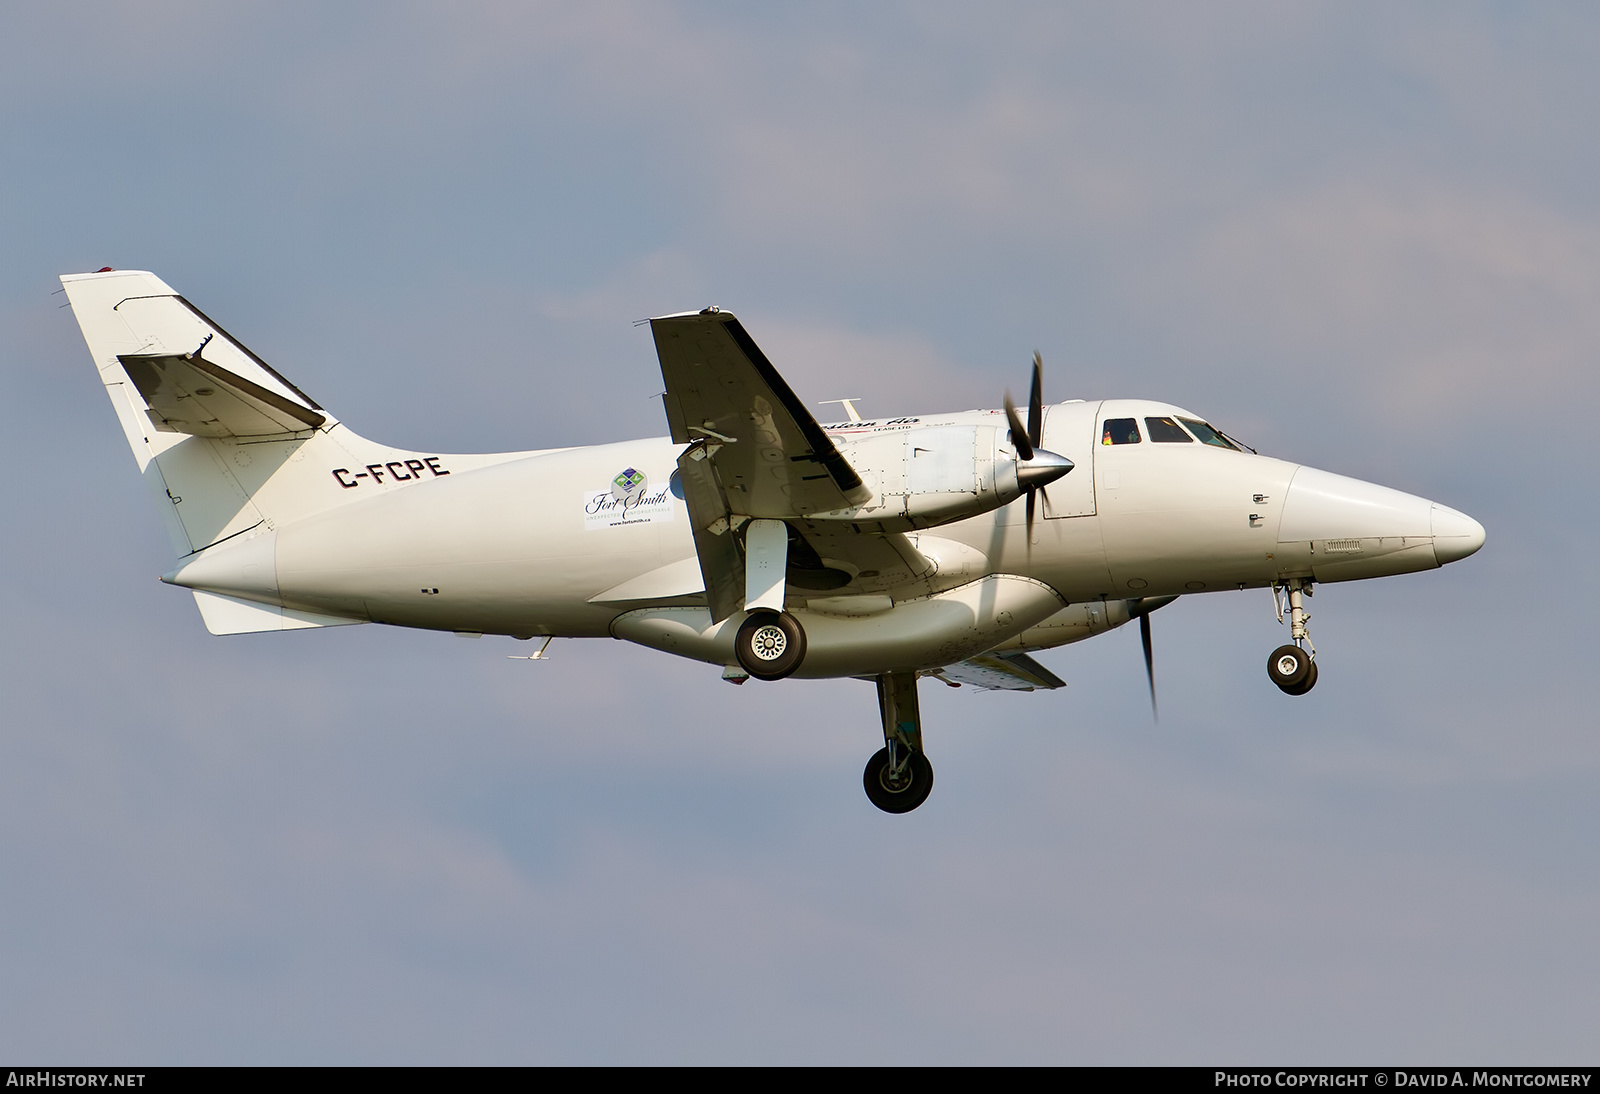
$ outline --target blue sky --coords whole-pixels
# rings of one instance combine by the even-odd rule
[[[1583,6],[1468,4],[831,5],[153,4],[8,9],[0,18],[0,304],[12,422],[3,554],[11,574],[0,688],[0,1054],[41,1062],[1571,1062],[1590,1059],[1600,1015],[1600,873],[1587,626],[1596,606],[1591,426],[1600,339],[1597,17]],[[592,443],[661,433],[658,367],[639,317],[714,303],[735,311],[804,398],[861,397],[869,414],[994,406],[1042,350],[1049,397],[1151,396],[1190,406],[1268,453],[1413,491],[1473,514],[1489,529],[1482,553],[1437,573],[1321,588],[1313,603],[1322,682],[1298,701],[1269,686],[1262,662],[1282,636],[1263,592],[1189,597],[1154,618],[1163,720],[1150,724],[1135,631],[1040,655],[1071,686],[1037,695],[924,694],[935,794],[910,817],[879,815],[860,794],[860,770],[878,735],[871,688],[853,681],[727,687],[708,668],[613,642],[557,642],[548,665],[506,660],[516,643],[360,628],[212,639],[187,595],[155,581],[171,559],[54,277],[106,265],[153,269],[364,436],[438,452]]]

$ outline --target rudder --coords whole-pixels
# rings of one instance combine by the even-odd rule
[[[176,552],[186,556],[268,522],[269,516],[254,498],[271,474],[313,438],[337,423],[325,411],[150,272],[105,271],[61,277],[74,313],[146,483],[157,502]]]

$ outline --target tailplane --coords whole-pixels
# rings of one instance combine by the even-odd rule
[[[246,553],[263,556],[260,591],[227,596],[195,592],[209,630],[222,633],[360,622],[298,612],[278,601],[271,543],[276,527],[385,492],[516,457],[517,453],[477,456],[438,456],[394,449],[357,437],[306,394],[157,277],[149,272],[105,270],[61,277],[76,318],[145,481],[162,516],[181,570],[200,561],[201,552],[234,551],[256,538]]]
[[[73,311],[137,462],[162,515],[174,549],[181,558],[279,519],[298,517],[311,501],[294,498],[293,491],[273,490],[274,513],[262,507],[267,497],[258,498],[270,478],[315,439],[338,424],[327,412],[153,274],[139,271],[107,271],[62,277]]]

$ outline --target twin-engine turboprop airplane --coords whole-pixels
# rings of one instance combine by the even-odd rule
[[[1025,691],[1063,683],[1027,654],[1087,638],[1139,618],[1150,672],[1149,613],[1185,593],[1270,587],[1293,638],[1269,655],[1268,675],[1285,693],[1304,694],[1318,679],[1303,600],[1314,584],[1427,570],[1472,554],[1484,543],[1484,528],[1460,512],[1391,489],[1255,454],[1186,409],[1138,399],[1044,404],[1037,357],[1026,425],[1007,397],[1005,409],[869,420],[820,425],[733,316],[714,308],[650,320],[664,380],[670,438],[517,453],[446,455],[397,450],[360,438],[151,273],[107,270],[61,278],[96,365],[179,555],[164,581],[191,589],[210,632],[228,634],[372,622],[477,635],[619,638],[720,667],[726,680],[855,677],[877,681],[884,744],[863,775],[868,798],[885,812],[908,812],[926,800],[934,776],[922,748],[917,679]]]

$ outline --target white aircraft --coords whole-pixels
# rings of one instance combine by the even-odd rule
[[[1044,404],[1037,355],[1026,425],[1013,408],[863,421],[847,399],[848,421],[821,426],[732,315],[714,308],[651,319],[671,437],[585,447],[467,456],[399,450],[362,439],[151,273],[108,270],[61,277],[74,313],[179,557],[162,581],[191,589],[209,631],[225,635],[371,622],[476,635],[619,638],[719,667],[725,680],[852,677],[876,681],[885,746],[866,765],[865,792],[879,809],[901,814],[925,801],[934,775],[923,751],[916,682],[929,675],[953,685],[1027,690],[1064,686],[1028,653],[1082,640],[1139,618],[1154,704],[1149,613],[1187,593],[1269,587],[1292,638],[1268,656],[1268,677],[1287,694],[1307,693],[1319,676],[1303,601],[1317,583],[1426,571],[1475,553],[1486,538],[1482,525],[1454,509],[1380,486],[1256,454],[1191,412],[1165,403],[1119,399]]]

